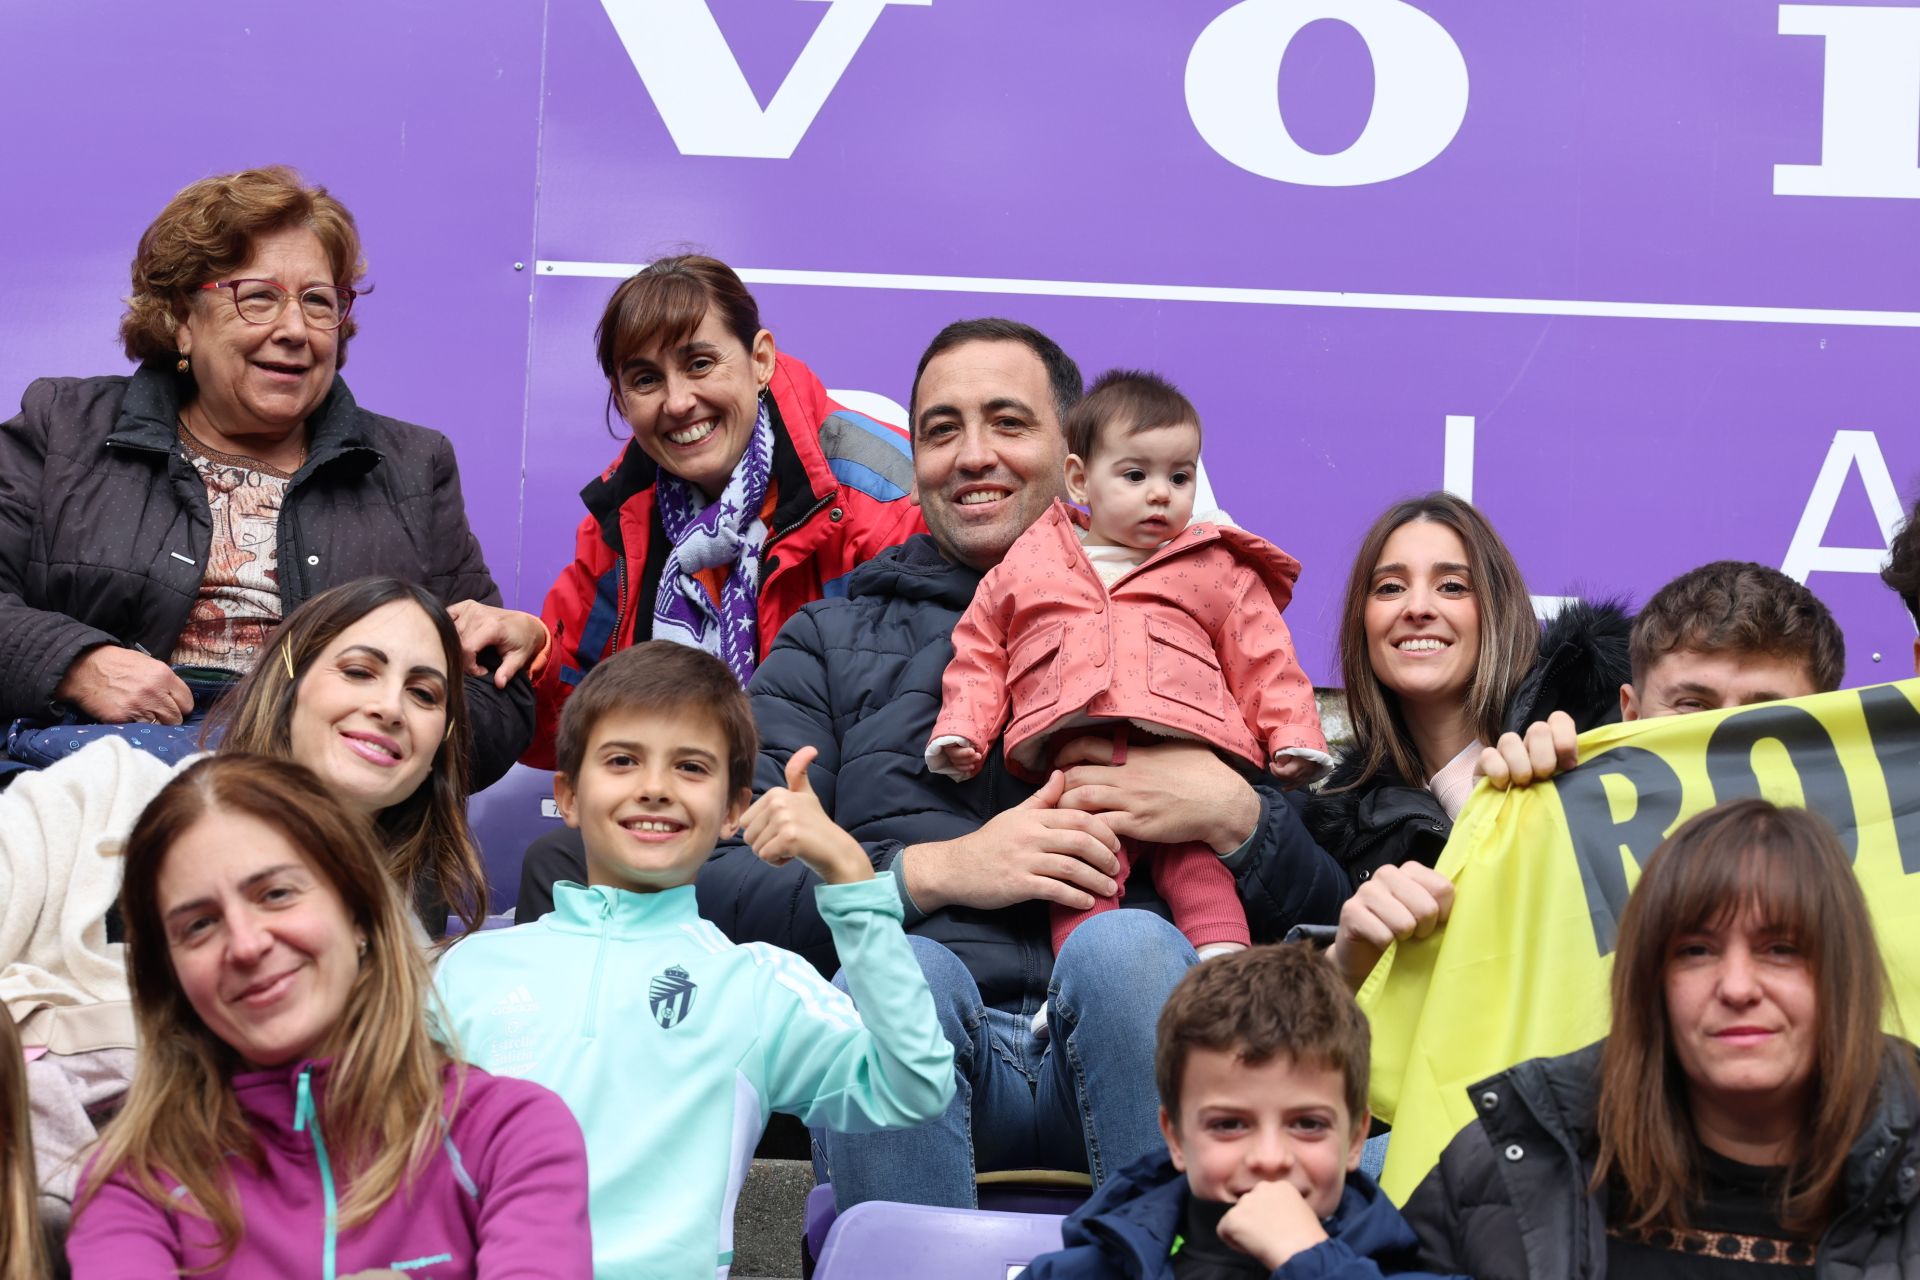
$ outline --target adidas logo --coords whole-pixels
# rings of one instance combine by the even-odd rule
[[[539,1011],[539,1003],[523,983],[505,993],[492,1007],[491,1012],[496,1016],[510,1017],[531,1015]]]

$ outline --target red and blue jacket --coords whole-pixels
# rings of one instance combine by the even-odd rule
[[[844,576],[871,557],[925,529],[919,508],[908,500],[913,478],[909,442],[902,431],[836,404],[805,363],[780,353],[770,385],[774,436],[773,481],[776,503],[762,555],[757,648],[762,661],[786,619],[813,600],[842,594]],[[537,718],[533,742],[521,759],[530,766],[551,769],[560,711],[573,688],[598,661],[651,636],[654,602],[669,549],[654,503],[657,465],[631,441],[617,460],[581,491],[588,513],[577,528],[575,558],[549,591],[541,613],[552,640],[536,682]]]

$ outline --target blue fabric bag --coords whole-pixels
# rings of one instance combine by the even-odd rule
[[[25,718],[14,721],[7,731],[5,769],[42,769],[105,737],[116,737],[171,764],[214,745],[201,743],[202,723],[211,709],[240,679],[240,673],[214,667],[178,666],[172,668],[194,696],[194,706],[180,726],[145,723],[102,724],[89,721],[75,710],[56,720]]]

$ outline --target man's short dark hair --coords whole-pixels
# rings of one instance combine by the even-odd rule
[[[1185,424],[1200,428],[1200,420],[1190,400],[1166,379],[1152,372],[1115,368],[1099,376],[1085,394],[1063,417],[1069,452],[1089,463],[1105,429],[1118,427],[1128,435]]]
[[[1044,366],[1058,419],[1063,425],[1070,410],[1083,393],[1083,378],[1077,365],[1058,344],[1033,327],[1014,320],[990,317],[957,321],[943,328],[927,347],[916,368],[909,400],[909,437],[913,437],[912,420],[917,414],[918,385],[927,366],[933,359],[947,351],[970,342],[1015,342],[1030,349]]]
[[[1290,1060],[1338,1071],[1344,1078],[1344,1098],[1353,1124],[1367,1111],[1371,1031],[1367,1019],[1334,969],[1309,943],[1255,947],[1195,964],[1179,981],[1160,1013],[1156,1043],[1156,1080],[1161,1101],[1175,1124],[1179,1121],[1182,1084],[1189,1054],[1195,1048],[1234,1053],[1241,1063],[1257,1067],[1284,1053]]]
[[[622,651],[596,665],[565,702],[556,739],[556,772],[577,781],[594,728],[603,717],[619,712],[678,714],[694,708],[711,717],[726,741],[729,796],[751,786],[760,742],[748,697],[726,664],[705,651],[670,641],[650,640]]]
[[[1882,579],[1888,587],[1898,594],[1915,621],[1916,627],[1920,627],[1920,498],[1917,498],[1912,512],[1896,534],[1889,548],[1889,559],[1881,574]]]
[[[1844,636],[1826,606],[1805,586],[1777,570],[1754,562],[1719,561],[1691,570],[1663,586],[1639,613],[1631,630],[1630,655],[1633,682],[1638,686],[1658,659],[1681,649],[1705,654],[1736,652],[1801,661],[1815,689],[1823,692],[1838,689],[1846,673]]]

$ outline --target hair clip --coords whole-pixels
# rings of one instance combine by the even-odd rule
[[[288,678],[292,682],[297,679],[290,645],[283,645],[281,651]]]

